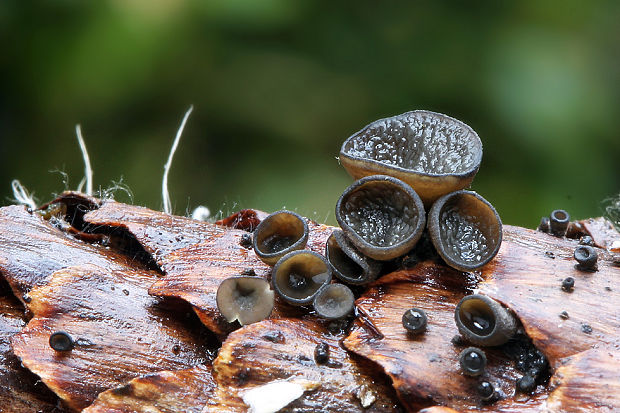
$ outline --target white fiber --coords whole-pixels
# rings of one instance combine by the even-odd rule
[[[203,221],[207,221],[210,216],[210,209],[205,206],[200,205],[194,209],[191,215],[191,218],[197,220]]]
[[[78,123],[75,128],[78,141],[82,154],[85,166],[85,170],[86,194],[92,197],[93,191],[93,173],[90,162],[89,156],[82,136],[81,127]],[[81,183],[78,190],[81,190],[82,185]]]
[[[32,194],[29,194],[25,188],[20,182],[16,179],[11,182],[13,193],[15,199],[19,204],[26,205],[33,210],[37,209],[37,206]]]
[[[162,197],[164,212],[170,214],[172,208],[168,188],[168,175],[171,165],[174,153],[175,153],[181,137],[184,128],[187,120],[189,116],[193,110],[193,104],[185,114],[178,130],[174,141],[167,161],[164,167],[164,173],[162,181]]]

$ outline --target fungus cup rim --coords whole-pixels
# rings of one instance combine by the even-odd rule
[[[387,175],[380,175],[375,175],[367,176],[356,181],[347,188],[338,199],[335,210],[336,219],[348,240],[361,252],[366,256],[372,259],[380,261],[386,261],[395,258],[404,254],[411,250],[420,239],[426,224],[426,214],[422,200],[415,190],[409,185],[400,179]],[[396,244],[389,246],[378,246],[370,243],[357,233],[351,226],[346,223],[342,213],[340,211],[343,204],[350,195],[373,181],[381,183],[388,183],[402,190],[409,196],[412,201],[411,205],[415,207],[418,213],[418,218],[416,226],[414,227],[409,236]]]
[[[270,214],[261,221],[254,230],[253,233],[252,246],[258,258],[269,265],[274,265],[281,257],[290,252],[303,249],[307,243],[309,235],[309,229],[307,221],[300,215],[295,212],[287,210],[279,210]],[[259,247],[258,235],[260,231],[269,225],[271,220],[276,216],[282,214],[287,214],[297,219],[302,225],[303,232],[301,237],[295,241],[296,242],[279,252],[267,253],[262,251]]]
[[[448,265],[461,271],[467,272],[481,267],[488,263],[496,256],[500,249],[503,237],[503,225],[500,217],[497,211],[492,204],[475,191],[463,190],[459,190],[444,195],[437,199],[428,213],[427,226],[433,244],[437,252]],[[444,207],[452,198],[463,196],[473,197],[475,201],[483,204],[491,211],[497,223],[498,231],[497,230],[498,238],[494,248],[479,261],[469,264],[461,261],[457,261],[460,257],[455,258],[447,254],[441,242],[442,234],[440,226],[440,216]]]
[[[286,254],[280,258],[273,268],[271,278],[271,284],[275,293],[284,300],[290,304],[300,306],[312,303],[315,297],[324,285],[328,285],[331,281],[333,277],[332,267],[324,256],[313,251],[309,250],[295,250]],[[326,279],[321,283],[311,295],[303,298],[296,298],[283,294],[277,281],[278,272],[283,264],[292,257],[302,254],[304,254],[312,256],[321,260],[325,266]]]

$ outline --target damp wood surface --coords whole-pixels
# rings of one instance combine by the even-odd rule
[[[328,411],[353,412],[398,412],[400,408],[393,390],[389,385],[389,381],[375,364],[347,353],[339,344],[342,335],[330,333],[324,324],[314,320],[279,319],[263,321],[243,327],[229,335],[213,364],[214,373],[218,386],[218,394],[206,406],[216,412],[221,400],[228,406],[234,406],[235,398],[240,412],[247,409],[240,396],[243,392],[261,385],[281,380],[304,382],[308,389],[301,397],[284,408],[282,412],[305,412]],[[315,349],[319,343],[325,343],[329,350],[328,360],[322,364],[315,360]]]
[[[10,411],[16,413],[30,413],[34,412],[47,413],[64,413],[69,411],[60,405],[58,398],[32,373],[22,366],[19,360],[13,353],[10,343],[10,338],[21,331],[26,324],[21,303],[11,295],[0,294],[0,411]]]
[[[211,365],[200,365],[190,369],[158,372],[134,379],[122,386],[100,393],[92,405],[82,411],[84,413],[175,413],[179,412],[192,413],[202,413],[205,405],[214,397],[216,385],[212,373]]]
[[[184,318],[183,312],[172,311],[146,292],[157,277],[153,272],[126,269],[121,271],[89,265],[83,265],[58,271],[47,285],[31,290],[31,310],[34,316],[23,330],[11,338],[13,350],[27,368],[41,377],[44,383],[63,399],[67,405],[75,409],[81,409],[89,405],[100,392],[123,384],[131,379],[151,372],[188,368],[208,361],[208,336],[201,333],[201,324]],[[75,349],[67,352],[57,352],[49,346],[49,336],[56,331],[67,331],[76,341]]]
[[[617,385],[620,302],[614,283],[620,276],[620,268],[605,249],[620,239],[620,235],[602,219],[585,220],[574,226],[594,237],[599,255],[598,272],[577,271],[572,254],[578,241],[504,225],[504,241],[497,257],[480,270],[469,274],[452,270],[436,259],[385,275],[367,289],[358,289],[357,316],[349,332],[332,332],[308,310],[277,302],[271,319],[241,328],[222,319],[215,304],[215,294],[222,279],[248,271],[269,280],[272,272],[247,246],[248,234],[266,214],[249,209],[212,224],[108,200],[102,202],[74,192],[58,199],[67,205],[67,223],[49,221],[19,205],[0,209],[0,272],[9,284],[0,283],[0,294],[15,294],[26,306],[4,311],[2,320],[8,320],[0,344],[11,341],[0,364],[7,383],[26,383],[25,387],[0,394],[18,406],[20,398],[40,404],[42,412],[84,408],[94,401],[89,411],[246,411],[249,407],[241,400],[246,391],[276,380],[306,380],[307,391],[285,409],[292,411],[312,411],[323,403],[332,411],[394,411],[401,407],[408,410],[455,411],[620,411]],[[502,396],[492,404],[483,404],[476,392],[477,379],[461,376],[456,357],[464,345],[450,341],[457,332],[454,322],[454,305],[470,292],[483,292],[515,311],[526,332],[551,363],[549,385],[540,384],[531,397],[515,393],[515,381],[523,374],[500,348],[488,349],[488,377]],[[405,335],[401,322],[402,312],[414,305],[427,309],[429,328],[420,339]],[[143,260],[110,243],[111,248],[98,245],[102,235],[121,238],[128,236],[157,263],[161,272],[148,270]],[[85,339],[68,355],[56,355],[47,342],[52,331],[63,329]],[[309,248],[323,254],[326,239],[334,228],[310,222]],[[317,365],[312,355],[318,341],[326,342],[341,368]],[[216,344],[191,312],[192,306],[204,325],[222,340],[219,356],[210,368]],[[62,406],[51,392],[30,393],[30,383],[37,388],[49,387],[67,403]],[[562,278],[575,277],[575,289],[570,293],[560,290]],[[362,409],[361,400],[371,401],[369,409]],[[565,310],[570,316],[564,321],[558,315]],[[25,368],[42,377],[42,383]]]

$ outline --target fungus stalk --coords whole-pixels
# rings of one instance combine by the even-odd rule
[[[178,130],[166,163],[164,166],[164,173],[162,181],[162,201],[165,214],[170,214],[172,209],[168,188],[168,176],[174,154],[176,151],[187,120],[194,109],[192,104],[185,114],[183,118],[180,126]]]

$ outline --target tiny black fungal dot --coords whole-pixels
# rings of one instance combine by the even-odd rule
[[[74,341],[71,336],[67,333],[62,331],[58,331],[50,335],[49,342],[50,347],[56,351],[63,352],[72,350],[74,347]]]
[[[420,333],[426,330],[427,322],[427,318],[425,313],[423,310],[416,308],[411,308],[404,313],[402,317],[402,322],[403,326],[409,333],[416,334]]]
[[[605,288],[606,291],[612,291],[611,287],[607,286]]]
[[[562,287],[561,285],[562,290],[566,291],[567,292],[571,292],[573,289],[575,281],[573,277],[566,277],[562,282]]]
[[[172,348],[172,352],[175,354],[178,354],[180,352],[181,348],[179,344],[175,344]]]
[[[490,400],[493,396],[495,392],[494,386],[489,382],[487,381],[483,381],[478,384],[477,389],[478,393],[484,401]]]
[[[451,343],[456,346],[461,346],[465,345],[465,341],[462,336],[457,334],[458,335],[454,335],[451,340]]]
[[[248,268],[241,271],[241,275],[250,276],[255,276],[257,275],[254,269],[250,268]]]
[[[562,311],[559,315],[559,317],[565,320],[569,318],[569,315],[567,311]]]
[[[583,323],[581,325],[581,331],[586,334],[591,334],[593,330],[591,326],[589,324]]]
[[[546,251],[545,254],[548,258],[555,259],[555,254],[551,251]]]
[[[535,390],[536,386],[536,384],[535,380],[532,376],[526,375],[522,376],[517,382],[517,389],[519,392],[526,393],[530,393]]]
[[[588,235],[585,235],[580,238],[579,244],[582,245],[594,246],[594,243],[592,237]]]
[[[122,291],[124,295],[125,294],[127,296],[129,295],[129,291],[127,289],[123,289]]]
[[[327,343],[323,342],[320,342],[315,348],[314,354],[315,362],[318,364],[324,364],[328,362],[329,360],[329,347]]]
[[[246,233],[244,233],[241,237],[240,242],[239,242],[241,246],[247,249],[251,249],[252,247],[252,237],[250,234]]]
[[[469,347],[462,351],[459,356],[459,362],[464,374],[471,376],[477,376],[482,374],[486,366],[486,356],[483,351],[478,348],[473,347]]]

